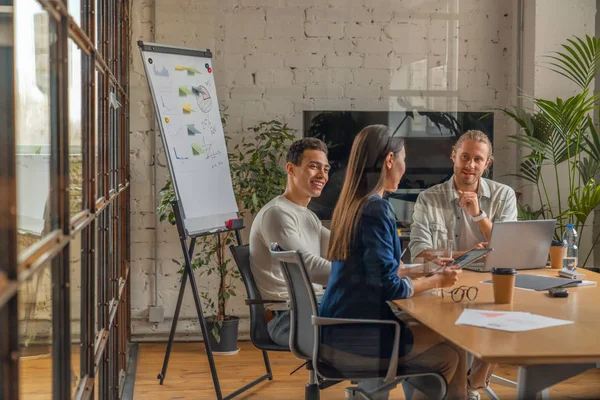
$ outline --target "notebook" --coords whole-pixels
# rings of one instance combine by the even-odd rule
[[[515,287],[532,290],[541,291],[556,287],[561,287],[567,285],[574,285],[583,282],[580,280],[564,278],[549,277],[537,275],[525,274],[517,274],[515,281]],[[492,280],[482,282],[491,284]]]

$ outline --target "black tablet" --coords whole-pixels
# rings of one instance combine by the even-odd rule
[[[446,265],[446,267],[451,267],[460,264],[461,269],[477,261],[493,250],[494,249],[488,248],[484,248],[482,249],[473,249],[465,253],[459,257],[453,260],[450,264]],[[439,268],[433,271],[425,276],[431,276],[440,271],[445,267],[441,265]]]

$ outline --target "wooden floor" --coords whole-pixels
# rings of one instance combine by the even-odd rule
[[[134,399],[216,399],[207,361],[202,343],[174,343],[165,381],[162,387],[156,378],[161,369],[166,347],[164,343],[140,344]],[[275,380],[263,382],[235,399],[303,399],[304,387],[307,381],[307,373],[303,368],[290,377],[289,373],[301,363],[290,353],[273,352],[269,354]],[[236,356],[216,356],[216,362],[223,395],[227,395],[264,373],[264,366],[261,353],[248,342],[241,342],[240,346],[241,350]],[[550,389],[550,399],[600,399],[600,369],[594,369],[562,383]],[[344,387],[349,386],[346,381],[321,392],[321,400],[344,399]],[[514,399],[517,390],[495,385],[490,385],[500,399]],[[501,366],[495,373],[500,376],[512,380],[516,380],[517,368],[510,366]],[[400,387],[392,392],[390,399],[405,399]],[[488,399],[484,394],[481,399]]]
[[[27,400],[47,400],[52,398],[52,365],[51,348],[48,348],[48,353],[37,357],[25,358],[20,358],[19,363],[19,398]],[[74,394],[79,383],[80,360],[79,355],[80,348],[77,344],[71,347],[72,394]]]

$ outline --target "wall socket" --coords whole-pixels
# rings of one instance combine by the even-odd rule
[[[157,323],[165,321],[164,320],[164,310],[162,306],[152,306],[150,307],[149,308],[149,322],[153,323]]]

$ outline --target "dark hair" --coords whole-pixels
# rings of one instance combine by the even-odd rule
[[[291,145],[287,155],[287,161],[297,166],[301,165],[303,155],[305,150],[316,150],[321,151],[328,155],[328,151],[327,147],[325,143],[319,139],[315,138],[304,138],[294,141]]]
[[[390,152],[395,155],[401,151],[404,146],[404,139],[399,137],[393,137],[391,130],[386,125],[372,125],[364,128],[354,139],[344,182],[341,193],[333,213],[331,227],[331,234],[328,255],[329,260],[344,260],[349,256],[352,239],[355,233],[356,225],[362,213],[362,209],[368,198],[382,189],[384,176],[383,167],[386,157]]]

